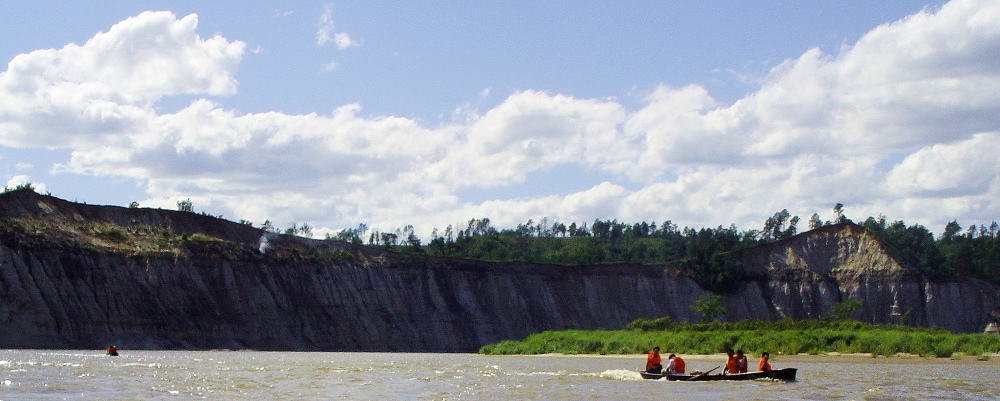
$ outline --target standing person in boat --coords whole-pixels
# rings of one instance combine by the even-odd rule
[[[646,372],[651,373],[662,373],[663,367],[661,361],[661,357],[659,352],[660,348],[658,346],[653,348],[653,350],[648,353],[647,357]]]
[[[110,356],[118,356],[118,352],[115,346],[113,345],[112,345],[108,348],[107,352],[107,355]]]
[[[732,374],[739,373],[738,359],[734,356],[734,352],[731,348],[726,351],[727,356],[727,360],[725,370],[722,372],[725,374]]]
[[[769,363],[769,353],[767,352],[763,352],[760,360],[758,364],[758,370],[762,372],[770,372],[772,369]]]
[[[686,369],[686,365],[684,360],[675,354],[671,353],[668,358],[669,361],[664,370],[669,374],[685,374]]]
[[[748,361],[742,349],[736,351],[736,356],[738,367],[739,373],[746,373],[748,370]]]

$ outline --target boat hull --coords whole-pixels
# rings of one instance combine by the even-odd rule
[[[672,381],[731,381],[752,380],[765,379],[783,381],[796,381],[797,368],[784,368],[774,370],[767,372],[753,372],[733,374],[714,374],[694,375],[660,374],[644,372],[639,372],[644,379],[664,379]]]

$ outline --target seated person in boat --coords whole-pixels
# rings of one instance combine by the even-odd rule
[[[739,373],[746,373],[748,370],[748,361],[742,349],[736,351],[736,356],[738,367]]]
[[[668,358],[668,363],[665,369],[666,373],[671,374],[685,374],[686,367],[684,366],[686,365],[683,359],[675,354],[671,353]]]
[[[649,352],[647,357],[646,372],[651,373],[662,373],[663,367],[661,363],[661,357],[659,353],[660,347],[654,347],[652,351]]]
[[[767,352],[763,352],[760,360],[758,364],[758,370],[762,372],[768,372],[772,370],[772,369],[769,363],[769,353]]]
[[[739,373],[739,369],[738,360],[734,355],[734,351],[731,349],[727,349],[726,353],[727,355],[727,360],[725,370],[722,372],[725,374],[732,374]]]

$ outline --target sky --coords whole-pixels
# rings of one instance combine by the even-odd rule
[[[1000,219],[1000,0],[803,2],[741,1],[268,2],[264,1],[0,2],[0,57],[7,65],[0,73],[0,181],[10,187],[26,183],[60,198],[84,203],[176,209],[178,201],[190,199],[195,211],[260,224],[269,219],[278,229],[308,223],[317,238],[362,224],[384,232],[410,225],[426,240],[432,231],[486,217],[499,229],[527,222],[666,222],[697,228],[735,225],[742,230],[761,228],[766,218],[785,208],[805,221],[815,212],[828,221],[837,202],[856,221],[880,214],[940,233],[952,219],[967,227]]]

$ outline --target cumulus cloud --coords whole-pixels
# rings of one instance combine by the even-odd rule
[[[32,182],[31,176],[25,175],[16,175],[10,178],[9,178],[4,188],[15,188],[22,185],[30,184],[35,191],[41,193],[47,193],[46,184],[39,182]]]
[[[219,36],[203,40],[197,33],[197,16],[191,15],[178,19],[170,12],[147,12],[116,24],[108,31],[97,34],[83,45],[69,44],[60,49],[39,50],[15,57],[0,76],[0,139],[1,145],[23,147],[86,147],[89,143],[121,141],[127,135],[147,132],[149,120],[155,116],[151,105],[165,96],[184,94],[229,95],[237,90],[234,72],[238,66],[244,47],[243,42],[230,42]]]
[[[888,186],[899,196],[908,197],[964,197],[993,196],[993,191],[1000,187],[1000,162],[995,151],[1000,148],[1000,133],[992,132],[978,134],[969,139],[954,143],[935,144],[921,149],[909,155],[887,175]]]
[[[696,227],[735,223],[742,228],[756,228],[766,217],[783,208],[805,216],[843,202],[854,218],[880,213],[936,227],[956,218],[986,221],[1000,213],[1000,166],[989,150],[1000,148],[1000,3],[989,1],[958,0],[876,28],[834,55],[812,49],[775,67],[761,82],[759,90],[732,104],[720,104],[700,85],[652,87],[637,111],[615,101],[528,90],[514,92],[490,110],[432,128],[417,120],[391,116],[366,116],[359,104],[342,105],[327,113],[291,115],[276,112],[241,114],[217,102],[199,98],[175,113],[157,114],[151,105],[170,95],[227,95],[238,89],[234,77],[245,45],[217,36],[205,40],[196,35],[197,16],[178,18],[168,13],[147,13],[125,20],[80,46],[38,51],[16,57],[0,77],[0,142],[3,146],[70,147],[73,156],[56,168],[69,173],[128,177],[143,183],[150,198],[142,204],[172,208],[177,199],[191,198],[196,206],[255,221],[307,222],[318,228],[353,227],[361,221],[384,231],[412,223],[426,234],[436,227],[485,216],[501,227],[543,217],[568,222],[615,218],[626,221],[667,221]],[[562,165],[607,176],[569,194],[545,190],[549,182],[531,180],[535,174]],[[457,195],[464,190],[502,189],[517,185],[536,186],[542,195],[520,198],[513,196],[474,202]],[[317,44],[337,43],[329,5],[320,19]]]
[[[468,122],[440,160],[427,170],[429,179],[445,181],[456,187],[474,186],[491,187],[523,182],[527,173],[558,164],[570,162],[613,169],[627,157],[629,144],[622,141],[617,125],[624,121],[625,113],[620,104],[530,91],[524,91],[513,95],[484,115]]]

